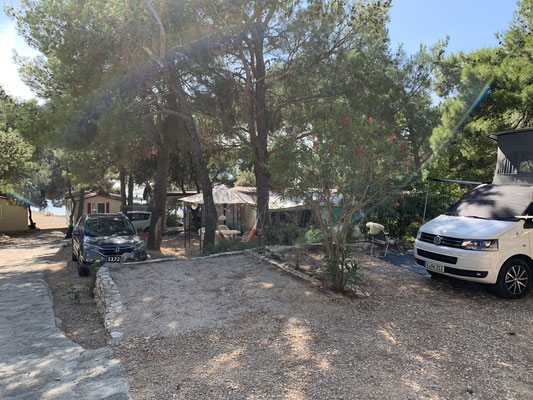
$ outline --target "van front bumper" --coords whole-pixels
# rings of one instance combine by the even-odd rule
[[[439,246],[429,243],[415,240],[415,251],[414,255],[416,264],[423,266],[426,270],[434,272],[464,280],[487,283],[492,284],[496,282],[498,273],[497,267],[498,251],[479,251],[467,250],[443,246]],[[427,263],[435,264],[444,267],[444,273],[427,268]]]

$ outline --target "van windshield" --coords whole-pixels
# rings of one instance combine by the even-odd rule
[[[523,215],[529,215],[533,213],[533,186],[511,185],[483,185],[473,189],[448,209],[447,215],[499,220],[517,220],[514,216]]]

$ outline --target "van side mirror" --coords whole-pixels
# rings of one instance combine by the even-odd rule
[[[519,215],[521,216],[516,216],[514,217],[522,220],[524,220],[524,229],[533,229],[533,216],[525,215]]]

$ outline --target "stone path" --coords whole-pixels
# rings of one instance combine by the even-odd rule
[[[0,244],[0,398],[5,400],[16,399],[128,399],[129,379],[117,361],[112,359],[110,349],[106,347],[94,350],[85,350],[64,336],[60,329],[56,326],[50,292],[44,281],[45,264],[63,242],[62,235],[57,232],[46,232],[36,235],[18,238],[8,244]]]

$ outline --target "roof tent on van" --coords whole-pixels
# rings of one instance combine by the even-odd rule
[[[533,128],[505,131],[492,134],[488,137],[498,142],[498,151],[495,175],[494,174],[493,184],[533,184]]]

